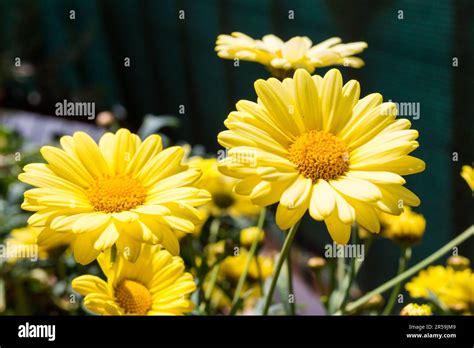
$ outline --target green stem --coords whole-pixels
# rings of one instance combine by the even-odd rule
[[[401,252],[401,254],[399,260],[399,265],[397,273],[397,275],[403,273],[411,257],[411,248],[409,247],[402,247]],[[383,312],[383,315],[389,315],[391,312],[394,306],[402,284],[402,282],[399,282],[398,284],[394,286],[390,295],[388,303]]]
[[[220,263],[216,265],[215,265],[212,270],[211,272],[209,284],[205,292],[205,298],[206,302],[209,300],[212,294],[212,292],[215,286],[219,271],[220,267]]]
[[[293,301],[289,301],[290,316],[291,315],[295,316],[296,312],[296,308],[295,297],[293,286],[292,275],[292,273],[291,250],[288,254],[287,261],[286,259],[288,278],[288,292],[290,296],[292,296]]]
[[[441,257],[452,249],[471,237],[474,233],[474,225],[471,226],[455,238],[446,244],[434,253],[404,272],[383,284],[352,303],[347,305],[347,311],[351,312],[366,303],[374,295],[383,293],[394,286],[398,283],[413,275]],[[338,315],[342,314],[340,310],[334,314]]]
[[[343,282],[343,287],[342,289],[343,293],[340,302],[339,309],[343,310],[349,297],[350,291],[353,281],[355,277],[355,262],[356,258],[352,256],[350,263],[350,267],[349,272]]]
[[[292,226],[288,232],[276,264],[274,269],[272,278],[268,292],[266,297],[262,314],[267,316],[270,305],[272,301],[274,292],[283,264],[286,259],[291,248],[292,243],[299,225],[301,221],[299,221],[294,225]]]
[[[343,293],[340,302],[339,309],[344,311],[345,306],[349,297],[351,288],[356,275],[362,263],[364,258],[358,259],[354,254],[350,261],[349,272],[346,276],[344,280],[342,289]],[[358,238],[357,225],[354,224],[352,230],[352,242],[355,246],[358,242]]]
[[[258,239],[255,239],[252,244],[248,254],[247,257],[243,272],[242,273],[239,279],[234,295],[232,302],[232,306],[233,306],[237,305],[241,292],[246,280],[251,263],[252,260],[257,248],[258,244]]]
[[[337,282],[338,288],[339,290],[342,286],[343,280],[344,280],[345,270],[345,257],[343,256],[337,258],[337,271],[336,269],[337,275]]]
[[[234,295],[232,303],[233,307],[237,306],[239,302],[241,292],[246,280],[251,263],[252,259],[254,256],[259,242],[257,237],[253,242],[249,251],[243,271],[239,279]],[[262,208],[258,221],[257,226],[259,229],[263,229],[265,220],[266,212],[266,208]],[[234,310],[234,308],[230,311]]]

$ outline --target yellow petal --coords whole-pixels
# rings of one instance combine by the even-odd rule
[[[77,234],[73,243],[73,247],[74,257],[77,262],[83,265],[85,265],[91,262],[96,259],[100,252],[94,248],[94,244],[97,237],[97,232],[88,232],[86,233]]]
[[[103,157],[96,143],[90,136],[83,132],[75,132],[73,136],[75,148],[78,157],[81,161],[85,167],[94,178],[99,177],[103,175],[109,174],[109,169],[106,162]]]
[[[108,294],[108,290],[107,283],[103,280],[96,276],[88,275],[82,275],[72,280],[71,287],[77,292],[84,296],[93,293],[99,293]]]
[[[280,203],[290,209],[293,209],[307,202],[311,194],[312,188],[312,180],[304,177],[300,175],[291,186],[286,189],[281,198]]]
[[[326,217],[330,215],[333,211],[335,207],[335,199],[334,192],[330,185],[324,180],[320,179],[314,186],[309,208],[310,215],[317,220],[322,220]]]
[[[79,219],[75,221],[71,228],[74,233],[83,233],[87,232],[94,231],[101,229],[107,224],[108,224],[112,215],[99,212],[90,213],[85,215]]]
[[[111,247],[114,245],[119,236],[119,233],[114,223],[113,222],[108,224],[108,225],[95,242],[93,247],[97,250],[102,251]]]
[[[346,195],[362,201],[375,201],[379,200],[382,196],[380,191],[377,186],[373,184],[368,181],[349,177],[348,176],[344,176],[334,180],[330,181],[330,185],[338,191]]]
[[[289,209],[282,204],[278,204],[276,215],[276,222],[279,228],[285,230],[289,228],[298,222],[303,216],[308,208],[309,203],[307,198],[304,203],[293,209]],[[308,197],[309,199],[309,194]]]
[[[345,224],[337,218],[337,211],[333,211],[333,213],[324,220],[329,233],[332,239],[338,244],[346,244],[349,240],[351,232],[351,224]]]
[[[338,69],[332,69],[328,71],[324,77],[323,82],[321,100],[322,105],[323,125],[323,131],[330,131],[336,126],[338,122],[336,112],[337,114],[338,104],[341,97],[342,87],[342,77]]]
[[[307,130],[314,129],[322,129],[322,120],[318,91],[309,73],[303,69],[298,69],[295,73],[294,77],[297,106],[300,114],[307,126]]]

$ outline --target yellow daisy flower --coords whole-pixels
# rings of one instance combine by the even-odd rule
[[[43,228],[33,227],[29,225],[21,228],[13,229],[9,234],[5,240],[5,246],[10,249],[13,248],[12,257],[7,260],[13,262],[21,258],[26,258],[37,257],[41,259],[45,259],[48,258],[48,252],[57,247],[68,245],[72,239],[68,235],[56,234],[52,238],[46,239],[40,248],[38,245],[38,237]],[[36,255],[29,255],[32,253]]]
[[[474,191],[474,171],[472,167],[468,165],[464,165],[462,168],[461,176],[467,183],[472,191]]]
[[[258,227],[254,226],[253,226],[241,230],[240,235],[240,244],[247,247],[250,247],[256,239],[258,242],[262,242],[265,236],[265,234],[264,230]]]
[[[432,315],[432,311],[430,306],[425,304],[420,305],[412,303],[410,303],[403,308],[400,313],[401,316],[430,316]]]
[[[189,159],[187,163],[190,168],[194,168],[200,170],[202,174],[201,178],[196,182],[194,186],[207,190],[211,196],[211,201],[200,208],[207,214],[215,216],[229,215],[236,218],[241,216],[254,217],[258,215],[261,208],[251,203],[250,199],[246,196],[236,194],[233,189],[238,180],[234,178],[226,176],[219,172],[217,165],[217,159],[213,158],[206,159],[201,157],[196,156]]]
[[[457,271],[450,267],[436,266],[431,266],[422,271],[404,286],[412,298],[422,298],[429,299],[429,292],[432,292],[443,303],[451,309],[459,312],[474,313],[474,275],[469,267],[461,271]]]
[[[238,32],[234,32],[229,35],[219,35],[217,39],[215,49],[220,58],[229,59],[236,59],[257,62],[268,67],[270,71],[279,73],[303,68],[307,70],[311,73],[318,67],[324,67],[332,65],[343,65],[358,68],[362,67],[364,63],[362,59],[352,56],[363,51],[367,46],[367,42],[357,42],[346,44],[342,44],[340,38],[334,37],[315,45],[312,42],[308,37],[294,37],[285,42],[274,35],[266,35],[260,40],[255,40],[245,34]]]
[[[389,239],[391,239],[403,245],[414,245],[420,241],[424,234],[426,226],[426,220],[422,215],[412,211],[410,207],[406,206],[401,214],[397,216],[381,212],[379,216],[383,226],[383,236]]]
[[[84,304],[87,309],[97,314],[104,315],[181,315],[193,310],[193,303],[189,300],[189,296],[196,288],[192,275],[184,272],[185,268],[183,261],[180,257],[171,255],[167,250],[160,250],[160,246],[154,246],[143,244],[140,255],[134,264],[119,255],[114,263],[110,263],[110,253],[106,252],[100,255],[97,260],[108,281],[105,281],[96,276],[88,275],[79,276],[72,281],[72,289],[85,296]]]
[[[293,76],[281,82],[273,78],[255,81],[258,103],[242,100],[236,104],[237,111],[231,112],[223,124],[229,129],[218,134],[218,143],[229,149],[227,158],[219,162],[219,169],[225,174],[240,179],[235,188],[236,193],[249,196],[254,204],[264,207],[279,202],[276,214],[276,222],[281,229],[286,229],[297,223],[308,209],[312,218],[325,221],[330,234],[336,243],[345,243],[349,240],[351,225],[354,221],[371,232],[378,233],[380,228],[378,210],[396,215],[403,211],[403,206],[419,206],[420,199],[402,185],[406,182],[402,176],[423,171],[425,166],[423,161],[407,155],[419,146],[416,140],[419,132],[409,129],[411,125],[407,119],[396,119],[396,107],[394,103],[382,103],[382,96],[376,92],[359,100],[360,87],[357,81],[352,80],[344,85],[339,70],[332,69],[323,77],[316,75],[311,77],[307,71],[299,68]]]
[[[220,270],[222,274],[226,277],[237,281],[240,277],[244,270],[245,266],[248,256],[248,250],[241,248],[239,254],[235,256],[231,256],[227,257],[222,261]],[[248,272],[248,276],[252,279],[259,279],[259,271],[263,280],[271,276],[273,269],[273,258],[268,256],[260,255],[256,258],[254,257],[251,262]]]
[[[10,249],[11,256],[6,259],[10,262],[14,262],[18,259],[25,258],[38,257],[41,259],[46,259],[48,256],[47,250],[44,248],[39,249],[37,242],[37,237],[41,229],[37,228],[34,228],[30,226],[26,226],[21,228],[13,229],[10,233],[5,240],[5,246]]]
[[[151,135],[142,142],[139,137],[125,129],[120,129],[116,134],[108,133],[103,135],[98,145],[85,133],[77,132],[72,136],[65,136],[60,139],[62,149],[49,146],[41,147],[41,153],[48,164],[36,163],[27,165],[19,176],[19,180],[37,187],[24,192],[25,199],[22,208],[36,213],[29,219],[29,224],[36,227],[48,227],[39,235],[38,244],[55,233],[70,233],[73,238],[72,246],[75,258],[80,264],[86,264],[96,259],[100,252],[116,245],[119,251],[133,261],[138,257],[141,243],[161,244],[175,255],[179,253],[179,244],[175,232],[192,232],[200,221],[200,215],[195,207],[207,203],[210,198],[208,192],[191,186],[202,174],[196,169],[189,169],[181,163],[184,153],[181,147],[176,146],[163,150],[159,135]]]

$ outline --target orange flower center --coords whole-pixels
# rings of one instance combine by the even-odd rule
[[[289,159],[298,166],[297,167],[301,174],[315,182],[319,179],[330,180],[335,179],[345,173],[349,167],[349,152],[345,143],[332,134],[322,131],[311,130],[299,136],[294,143],[290,146],[289,153]]]
[[[125,211],[132,209],[140,205],[145,201],[146,195],[145,189],[143,187],[137,180],[125,175],[119,175],[110,178],[108,177],[99,178],[87,189],[86,194],[90,202],[96,211],[100,211],[109,213]]]
[[[117,301],[127,314],[134,314],[143,315],[147,313],[150,309],[152,304],[152,297],[150,292],[145,286],[138,282],[131,280],[125,279],[118,285],[115,292],[115,296]]]

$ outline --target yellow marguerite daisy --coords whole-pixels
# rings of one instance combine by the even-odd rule
[[[396,241],[404,245],[414,245],[420,241],[424,234],[426,226],[426,221],[422,214],[419,214],[415,212],[407,205],[399,216],[385,213],[380,213],[379,217],[382,223],[383,229],[383,236]]]
[[[227,257],[222,261],[220,270],[223,275],[228,278],[237,281],[243,273],[247,260],[248,256],[248,252],[245,248],[241,248],[239,254],[235,256],[231,256]],[[248,276],[252,279],[259,279],[259,275],[263,280],[271,276],[273,269],[273,258],[268,256],[260,255],[259,256],[252,258],[248,272]]]
[[[262,242],[265,236],[265,234],[264,230],[256,226],[252,226],[252,227],[245,228],[241,230],[240,235],[240,244],[246,247],[250,247],[254,242],[255,241]]]
[[[420,305],[412,303],[410,303],[403,308],[400,313],[401,316],[430,316],[432,315],[432,311],[430,306],[425,304]]]
[[[84,304],[87,309],[97,314],[104,315],[181,315],[190,311],[194,308],[193,303],[189,300],[189,296],[196,288],[192,275],[184,272],[185,268],[183,261],[179,256],[172,256],[167,250],[160,250],[160,246],[154,246],[143,244],[140,255],[134,264],[128,261],[123,257],[119,255],[114,263],[110,263],[110,253],[106,252],[100,255],[97,260],[107,280],[107,282],[96,276],[88,275],[79,276],[72,281],[72,289],[85,296]]]
[[[450,267],[436,266],[431,266],[422,271],[404,286],[412,298],[421,298],[430,299],[429,292],[433,293],[441,302],[453,310],[468,313],[474,313],[474,275],[470,268],[458,271]]]
[[[219,172],[217,165],[217,159],[213,158],[206,159],[198,156],[189,159],[187,163],[190,168],[194,168],[201,171],[202,175],[194,186],[207,190],[210,194],[212,199],[209,203],[201,207],[200,209],[211,215],[216,216],[229,215],[233,217],[240,217],[242,216],[253,217],[259,214],[261,208],[253,204],[247,196],[243,196],[235,193],[233,189],[237,181],[235,178],[226,176]]]
[[[255,40],[245,34],[238,32],[234,32],[229,35],[219,35],[216,42],[216,50],[220,58],[229,59],[237,59],[256,62],[266,66],[272,71],[292,71],[302,67],[312,73],[318,67],[324,67],[332,65],[343,65],[358,68],[362,67],[364,63],[362,59],[352,56],[363,51],[367,46],[367,42],[357,42],[346,44],[342,44],[340,38],[334,37],[315,45],[312,42],[308,37],[294,37],[285,42],[274,35],[266,35],[260,40]]]
[[[45,240],[41,247],[38,246],[38,237],[43,228],[33,227],[28,225],[24,227],[13,229],[5,240],[5,244],[9,249],[13,248],[12,257],[7,260],[13,262],[21,258],[31,258],[30,252],[36,253],[35,257],[42,259],[48,258],[48,251],[49,251],[57,247],[68,245],[72,239],[68,235],[56,234]]]
[[[47,163],[28,164],[19,176],[19,180],[37,187],[26,191],[22,209],[35,212],[28,221],[33,227],[47,227],[39,236],[39,245],[56,233],[66,233],[73,236],[72,246],[75,258],[79,263],[86,264],[94,260],[100,253],[114,245],[133,262],[138,256],[142,242],[162,245],[175,255],[180,252],[176,231],[190,233],[200,221],[200,214],[195,207],[207,203],[210,198],[208,192],[191,186],[202,175],[198,169],[190,169],[181,163],[184,153],[181,147],[176,146],[163,150],[161,139],[158,135],[151,135],[142,142],[139,137],[125,129],[120,129],[116,134],[110,133],[103,135],[98,145],[85,133],[77,132],[72,136],[65,136],[60,139],[62,149],[45,145],[40,151]]]
[[[308,211],[315,220],[324,220],[334,241],[338,243],[346,243],[350,237],[351,225],[354,221],[371,232],[379,232],[380,227],[378,211],[399,215],[403,210],[403,206],[416,206],[420,204],[419,198],[402,185],[406,182],[402,176],[423,171],[425,166],[424,161],[407,155],[418,147],[418,131],[409,129],[411,125],[407,119],[396,119],[396,107],[394,103],[382,103],[382,96],[376,92],[359,100],[360,87],[357,81],[352,80],[344,85],[339,70],[332,69],[323,77],[316,75],[311,77],[307,71],[300,69],[295,72],[294,78],[288,78],[281,82],[274,78],[255,81],[255,87],[258,98],[258,103],[242,100],[236,104],[237,110],[230,113],[224,124],[229,129],[218,134],[218,143],[229,149],[227,158],[219,162],[219,169],[225,174],[241,180],[235,187],[235,193],[249,196],[255,205],[266,206],[279,202],[275,221],[282,230],[292,226]]]
[[[474,171],[472,167],[468,165],[465,165],[462,167],[461,176],[467,183],[472,191],[474,191]]]

